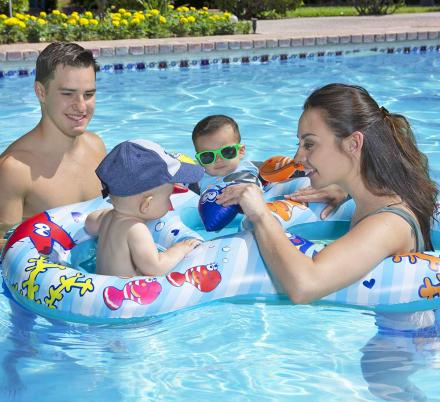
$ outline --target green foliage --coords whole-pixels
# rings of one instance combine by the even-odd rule
[[[117,10],[111,9],[99,16],[89,11],[82,13],[74,12],[69,15],[56,10],[48,14],[41,12],[39,16],[17,13],[12,18],[0,13],[0,43],[33,42],[102,40],[138,38],[153,38],[183,36],[198,36],[232,34],[246,34],[250,32],[251,27],[249,22],[234,22],[229,12],[219,13],[212,13],[205,9],[198,10],[194,8],[182,7],[175,9],[172,5],[168,5],[166,11],[162,13],[156,8],[136,11],[130,11],[121,8]]]
[[[231,0],[214,0],[215,6],[223,10],[227,10],[231,12],[241,19],[249,19],[253,17],[261,18],[275,14],[282,15],[286,15],[287,11],[293,10],[302,5],[302,0],[243,0],[239,1]]]
[[[12,8],[13,12],[24,13],[22,12],[27,12],[29,9],[29,0],[13,0],[12,3]],[[9,15],[9,1],[7,0],[0,0],[0,14],[3,13],[7,15]]]
[[[360,15],[382,15],[394,13],[398,8],[405,5],[405,0],[355,0],[354,3],[355,8]]]

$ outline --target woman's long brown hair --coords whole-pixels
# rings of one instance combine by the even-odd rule
[[[399,114],[389,113],[387,109],[380,107],[364,88],[357,86],[342,84],[330,84],[314,91],[304,103],[304,110],[311,108],[319,108],[323,113],[323,117],[330,129],[334,132],[335,136],[341,139],[349,136],[356,131],[364,133],[364,140],[361,157],[361,173],[364,183],[369,190],[377,195],[392,195],[397,194],[406,203],[416,216],[420,225],[427,251],[433,249],[429,231],[435,218],[438,189],[435,182],[429,177],[428,159],[417,147],[414,135],[409,123],[405,117]]]

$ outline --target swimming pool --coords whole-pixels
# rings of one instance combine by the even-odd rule
[[[119,400],[144,400],[207,401],[220,399],[237,401],[346,400],[366,401],[378,400],[387,395],[398,400],[416,400],[435,399],[437,394],[437,370],[440,365],[440,339],[429,335],[416,337],[377,333],[372,314],[365,311],[324,306],[293,306],[289,303],[277,304],[220,302],[127,326],[91,326],[51,321],[31,315],[12,302],[2,289],[0,298],[0,400],[44,401]],[[275,154],[293,154],[296,147],[296,126],[303,101],[312,89],[329,82],[341,81],[364,85],[388,110],[403,113],[411,119],[420,147],[429,157],[433,176],[440,182],[440,118],[437,105],[440,97],[440,80],[436,73],[440,65],[440,53],[429,52],[425,54],[370,54],[342,57],[313,58],[282,63],[216,66],[183,70],[152,70],[98,75],[98,96],[96,113],[90,128],[100,133],[109,149],[123,139],[143,137],[160,142],[165,148],[193,155],[190,134],[195,123],[207,114],[224,113],[237,118],[250,159],[259,160]],[[20,134],[33,127],[39,119],[39,107],[32,90],[31,77],[0,80],[0,97],[1,151]]]

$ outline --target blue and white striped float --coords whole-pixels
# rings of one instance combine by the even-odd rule
[[[127,279],[94,274],[96,241],[84,231],[84,222],[87,214],[97,209],[109,207],[107,201],[99,199],[53,209],[38,215],[22,223],[10,237],[3,253],[2,265],[4,281],[16,301],[33,312],[49,317],[72,321],[95,323],[131,322],[226,298],[240,298],[248,301],[285,298],[279,286],[273,282],[260,255],[252,233],[248,231],[238,231],[239,224],[238,217],[225,230],[227,234],[217,237],[202,231],[197,211],[199,196],[190,191],[171,196],[175,210],[163,218],[147,224],[159,249],[165,249],[175,242],[189,236],[203,237],[205,241],[182,260],[169,275],[161,277],[136,277]],[[389,257],[358,282],[326,297],[321,301],[385,312],[402,312],[440,308],[440,260],[438,252]],[[335,238],[347,230],[353,210],[353,201],[343,204],[327,221],[321,221],[319,216],[324,205],[311,203],[309,207],[295,203],[287,203],[288,220],[280,219],[293,245],[310,257],[324,246],[304,239]],[[267,199],[291,192],[308,184],[308,179],[302,178],[274,185],[266,193]],[[435,248],[440,249],[440,231],[437,223],[432,232]]]

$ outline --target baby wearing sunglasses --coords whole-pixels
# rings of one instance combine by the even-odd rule
[[[200,165],[205,169],[205,173],[199,184],[201,194],[207,189],[215,186],[219,186],[223,187],[229,184],[241,182],[249,182],[254,183],[260,186],[260,182],[258,178],[258,168],[251,162],[243,159],[245,152],[245,145],[241,143],[241,137],[238,125],[234,119],[224,115],[210,115],[198,122],[192,132],[192,139],[196,152],[196,158]]]
[[[245,153],[245,145],[241,143],[241,138],[238,126],[234,119],[224,115],[213,115],[205,118],[196,125],[191,136],[196,150],[196,158],[200,165],[204,167],[205,173],[199,184],[201,196],[198,209],[203,223],[207,231],[219,231],[229,224],[241,210],[237,204],[225,207],[216,203],[217,196],[222,192],[223,188],[231,184],[245,182],[260,185],[257,168],[252,162],[243,160]]]

